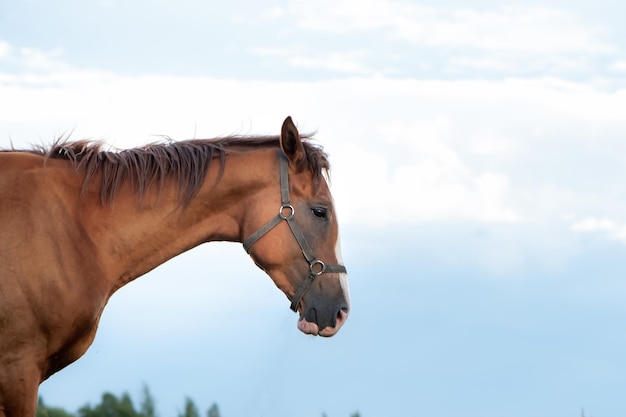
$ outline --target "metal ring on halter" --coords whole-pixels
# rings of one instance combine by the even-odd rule
[[[286,220],[294,217],[295,213],[295,208],[290,204],[282,204],[279,210],[279,215],[282,219]],[[284,211],[285,209],[289,210],[289,213],[285,216]]]
[[[316,276],[318,276],[325,272],[326,268],[326,266],[324,262],[316,259],[317,260],[313,260],[310,264],[310,272]],[[318,271],[314,270],[316,265],[318,265],[322,268]]]

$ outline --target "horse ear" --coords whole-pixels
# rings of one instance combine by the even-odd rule
[[[284,154],[295,167],[300,167],[306,159],[306,153],[298,131],[291,117],[287,117],[283,123],[281,130],[280,143],[281,148]]]

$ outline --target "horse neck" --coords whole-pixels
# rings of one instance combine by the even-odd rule
[[[140,202],[126,183],[110,205],[92,204],[86,215],[85,227],[98,249],[101,263],[109,268],[106,275],[114,279],[114,290],[122,286],[175,256],[202,243],[212,241],[242,241],[245,230],[246,215],[260,193],[269,187],[278,188],[277,150],[264,150],[228,154],[221,178],[218,160],[210,167],[204,184],[197,195],[186,205],[181,205],[176,184],[167,184],[160,190],[149,190]]]

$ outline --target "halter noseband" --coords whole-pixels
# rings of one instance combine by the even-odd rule
[[[302,231],[294,217],[295,210],[290,201],[288,174],[288,162],[282,151],[279,158],[280,174],[280,181],[281,203],[279,213],[249,237],[243,243],[244,248],[248,254],[253,244],[275,227],[283,220],[287,222],[301,250],[304,257],[309,265],[309,272],[308,276],[300,285],[296,291],[292,300],[290,308],[295,312],[303,296],[312,284],[316,277],[324,273],[347,273],[346,268],[342,265],[329,265],[316,258]]]

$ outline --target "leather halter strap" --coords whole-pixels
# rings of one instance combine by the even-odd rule
[[[295,210],[290,201],[288,174],[288,160],[281,151],[279,158],[281,205],[278,214],[250,236],[243,243],[244,248],[248,254],[251,248],[258,240],[283,221],[286,221],[301,250],[304,257],[309,265],[309,273],[307,277],[300,285],[295,292],[290,308],[295,312],[302,298],[310,287],[315,279],[323,273],[347,273],[346,268],[342,265],[330,265],[325,263],[317,258],[295,219]]]

